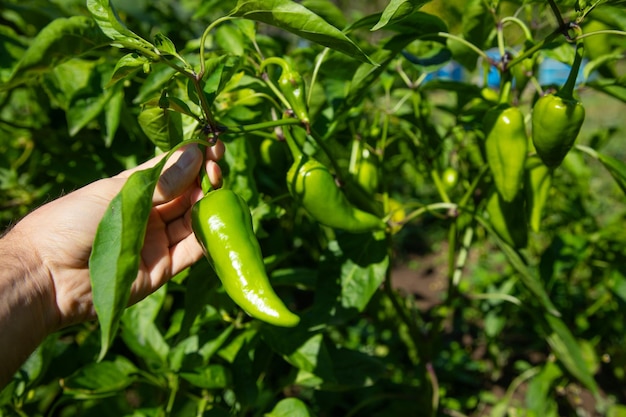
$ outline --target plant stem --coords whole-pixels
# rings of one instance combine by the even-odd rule
[[[488,61],[490,61],[490,59],[485,52],[470,42],[466,40],[461,37],[444,32],[440,32],[436,35],[446,38],[457,41],[465,45],[469,48],[471,49],[484,59]]]
[[[418,351],[422,344],[423,337],[414,320],[410,318],[404,309],[400,304],[396,295],[393,290],[391,276],[391,265],[386,269],[384,289],[387,295],[400,319],[407,327],[416,351]],[[388,256],[393,257],[392,251],[391,238],[388,234],[388,242],[387,246],[388,250]]]
[[[342,181],[342,171],[336,160],[333,156],[333,154],[330,150],[326,144],[324,140],[315,130],[311,128],[308,136],[310,136],[322,150],[330,160],[331,164],[336,175],[340,182]]]
[[[200,70],[197,75],[197,79],[203,79],[205,72],[205,44],[209,33],[218,25],[226,21],[235,19],[235,17],[228,16],[224,16],[217,19],[210,24],[205,30],[201,38],[200,45],[199,56],[200,54]]]
[[[501,83],[499,99],[499,104],[509,104],[511,100],[512,80],[512,76],[510,70],[506,70],[501,72]]]
[[[576,36],[575,41],[578,41],[584,38],[590,37],[592,36],[606,34],[604,35],[609,35],[626,36],[626,31],[616,30],[599,30],[597,31],[591,32],[583,34]]]
[[[470,226],[465,231],[463,238],[461,247],[458,254],[457,259],[451,281],[451,288],[457,288],[460,282],[462,274],[463,269],[466,263],[473,238],[474,232],[474,228]]]
[[[283,118],[281,119],[273,120],[257,123],[245,125],[229,126],[224,126],[225,130],[224,134],[234,134],[249,133],[254,131],[263,130],[269,129],[281,126],[292,125],[298,125],[302,123],[298,119],[294,118]]]
[[[501,23],[503,26],[507,23],[510,22],[516,24],[524,33],[526,40],[533,42],[533,38],[530,30],[526,24],[518,18],[513,16],[507,16],[501,19]]]
[[[562,31],[565,27],[566,26],[562,16],[554,0],[548,0],[548,2],[557,20],[559,27]]]
[[[442,183],[441,178],[437,170],[433,168],[430,172],[431,177],[443,202],[447,203],[451,203],[451,201],[445,190],[445,188]]]
[[[313,87],[317,79],[318,74],[322,64],[326,56],[329,52],[331,48],[326,48],[318,55],[318,59],[316,60],[311,80],[309,87],[307,96],[306,101],[307,106],[311,105],[310,104],[312,95]]]
[[[500,63],[504,63],[505,61],[505,57],[506,51],[504,41],[503,26],[502,22],[498,22],[496,30],[498,48],[500,56]],[[506,70],[505,65],[501,65],[501,72],[505,70]]]
[[[584,43],[581,39],[576,42],[576,47],[574,61],[570,70],[567,81],[563,86],[558,93],[559,96],[563,98],[573,98],[574,91],[576,84],[580,67],[583,59],[584,53]],[[575,29],[580,30],[577,26]]]
[[[168,377],[168,384],[170,389],[170,393],[166,407],[165,411],[167,415],[171,415],[171,411],[172,411],[177,394],[178,393],[179,385],[178,377],[171,373]]]
[[[430,361],[426,363],[426,369],[428,377],[429,377],[432,391],[432,398],[431,403],[432,411],[431,415],[436,417],[439,403],[439,388],[438,379],[433,365]]]
[[[531,56],[538,51],[551,42],[560,35],[563,35],[562,28],[558,28],[551,33],[542,40],[530,48],[514,58],[507,66],[509,69],[520,62],[527,58]]]
[[[424,206],[412,212],[408,215],[406,217],[402,222],[403,225],[415,219],[428,212],[439,210],[454,210],[458,209],[458,205],[453,203],[446,203],[442,202],[440,203],[435,203]]]
[[[261,77],[276,96],[281,102],[286,109],[291,109],[291,105],[288,101],[276,86],[271,80],[268,75],[267,72],[263,72],[261,76]]]

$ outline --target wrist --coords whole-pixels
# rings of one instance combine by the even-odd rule
[[[43,338],[59,328],[59,314],[54,302],[55,298],[54,289],[50,275],[36,247],[30,238],[29,233],[24,233],[19,224],[0,238],[0,257],[3,261],[4,268],[0,271],[0,295],[5,303],[1,308],[11,308],[10,314],[14,320],[28,321],[28,330]],[[16,317],[19,311],[23,319]]]
[[[21,234],[17,227],[0,238],[0,259],[2,263],[0,270],[0,334],[0,359],[0,389],[7,383],[27,358],[36,348],[58,325],[58,314],[54,310],[53,306],[50,280],[46,278],[45,268],[41,263],[36,253],[30,246],[30,240]]]

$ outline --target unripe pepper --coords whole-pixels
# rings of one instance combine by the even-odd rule
[[[357,183],[368,193],[371,194],[375,193],[378,188],[378,167],[375,154],[374,156],[368,149],[362,149],[361,156],[358,164],[356,178]]]
[[[326,166],[313,158],[301,154],[295,157],[295,161],[287,173],[287,185],[289,192],[317,222],[330,227],[355,233],[359,233],[377,230],[383,230],[387,227],[382,220],[374,215],[352,206],[335,182],[334,178]]]
[[[524,166],[528,149],[528,140],[525,127],[523,114],[519,108],[509,106],[505,104],[500,104],[487,112],[484,119],[484,127],[486,136],[485,147],[487,161],[497,189],[504,201],[509,202],[513,201],[517,195],[523,183]]]
[[[229,296],[238,305],[250,316],[277,326],[292,327],[299,323],[299,317],[291,312],[287,308],[271,287],[265,268],[259,243],[254,233],[249,209],[245,201],[231,190],[220,189],[210,192],[192,207],[192,228],[197,239]]]
[[[533,108],[532,117],[532,139],[538,155],[548,167],[554,168],[559,166],[573,145],[582,127],[585,117],[585,110],[581,103],[574,97],[573,93],[579,67],[582,60],[583,42],[579,41],[576,48],[576,57],[571,69],[567,82],[558,93],[546,95],[538,99]]]
[[[274,63],[281,67],[281,73],[278,82],[278,87],[294,114],[305,126],[309,126],[310,122],[306,100],[306,93],[305,84],[300,74],[291,67],[284,59],[275,57],[265,59],[261,65],[261,71],[267,64]]]
[[[457,186],[459,178],[459,174],[457,170],[451,167],[447,167],[442,173],[441,178],[443,184],[446,191],[450,191]]]
[[[505,202],[498,192],[492,192],[487,201],[486,210],[488,214],[491,225],[496,234],[504,241],[515,248],[521,248],[526,247],[528,240],[528,233],[523,199],[521,193],[516,199],[511,202]]]
[[[547,167],[538,156],[534,155],[527,159],[525,184],[526,204],[529,223],[532,230],[536,232],[540,232],[543,210],[547,202],[552,182],[553,170]]]

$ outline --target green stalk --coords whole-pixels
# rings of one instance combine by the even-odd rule
[[[515,65],[527,58],[531,56],[535,53],[540,50],[559,36],[562,35],[562,28],[558,28],[551,33],[542,40],[533,46],[516,57],[508,64],[507,68],[510,68]]]
[[[567,99],[573,99],[574,91],[579,71],[584,55],[584,41],[578,40],[576,44],[575,57],[568,78],[566,82],[560,90],[557,95],[562,98]]]
[[[228,126],[224,126],[226,130],[225,130],[224,134],[237,134],[248,133],[260,130],[265,130],[281,126],[294,125],[300,125],[301,123],[298,119],[292,118],[285,118],[281,119],[256,123],[246,125]]]
[[[474,51],[480,56],[487,61],[491,60],[484,51],[476,46],[470,42],[458,36],[454,35],[444,32],[440,32],[436,35],[449,39],[454,40],[463,44]]]
[[[286,109],[291,109],[292,107],[288,100],[284,96],[281,92],[271,80],[268,74],[264,71],[266,65],[270,64],[274,64],[280,66],[283,72],[287,72],[289,67],[285,60],[281,58],[277,57],[272,57],[264,59],[260,66],[260,70],[262,73],[262,78],[270,88],[283,104]]]
[[[560,29],[563,30],[565,26],[565,23],[561,14],[554,0],[548,0],[548,2],[557,20]]]
[[[516,24],[524,33],[525,37],[527,41],[534,42],[531,32],[527,25],[522,21],[518,18],[514,16],[507,16],[503,18],[502,17],[501,23],[503,26],[507,23],[510,22]]]
[[[441,178],[437,170],[433,168],[430,172],[431,177],[435,185],[440,197],[444,203],[450,203],[451,201],[445,189],[441,180]]]
[[[506,70],[501,72],[501,83],[499,99],[499,104],[509,104],[511,100],[512,80],[512,76],[510,71]]]
[[[205,44],[209,33],[218,25],[226,21],[235,19],[235,17],[228,16],[224,16],[217,19],[210,24],[205,30],[201,38],[199,54],[200,54],[200,70],[196,77],[199,81],[204,77],[205,71]]]
[[[593,36],[598,35],[609,35],[626,36],[626,31],[616,30],[599,30],[597,31],[591,32],[583,34],[576,36],[575,40],[578,41],[584,38]]]
[[[340,181],[342,180],[342,172],[337,162],[332,153],[326,144],[324,140],[315,130],[311,128],[308,136],[312,138],[329,159],[335,173]]]

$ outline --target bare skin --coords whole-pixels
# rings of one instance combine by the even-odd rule
[[[97,181],[42,206],[25,217],[0,239],[0,335],[0,390],[6,385],[22,363],[48,335],[69,325],[95,319],[88,264],[97,227],[109,203],[120,190],[133,171],[155,165],[159,156],[134,169],[123,172],[114,177]],[[191,229],[191,206],[204,195],[196,180],[204,158],[197,146],[191,145],[176,153],[167,163],[155,191],[137,278],[132,286],[130,304],[136,303],[158,289],[172,277],[200,259],[203,253]],[[224,145],[220,142],[207,150],[205,169],[213,186],[221,186],[221,172],[216,162],[224,155]]]

